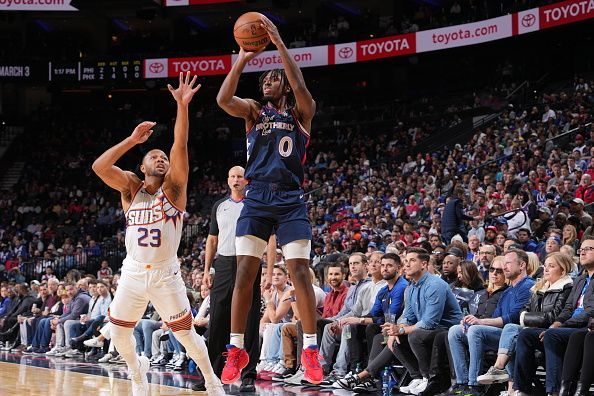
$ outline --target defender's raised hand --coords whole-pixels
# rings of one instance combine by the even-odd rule
[[[188,105],[192,99],[195,93],[201,88],[201,83],[195,86],[197,78],[197,74],[190,80],[191,75],[189,71],[185,75],[180,71],[179,80],[179,87],[175,89],[168,83],[167,87],[178,104]]]

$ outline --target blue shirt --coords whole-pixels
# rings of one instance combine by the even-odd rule
[[[501,317],[504,324],[511,323],[519,324],[520,314],[521,310],[529,300],[531,295],[531,288],[534,286],[535,282],[531,277],[527,276],[514,286],[508,287],[503,293],[491,318],[496,318]]]
[[[360,281],[353,285],[350,285],[342,308],[339,313],[332,317],[326,319],[331,320],[335,320],[339,319],[343,317],[348,313],[349,313],[355,304],[360,291],[363,285],[371,280],[367,278]]]
[[[402,314],[404,306],[404,294],[409,282],[401,275],[397,280],[391,290],[388,284],[378,291],[374,304],[370,312],[370,315],[376,323],[382,325],[385,321],[385,313],[393,314],[396,319]]]
[[[575,317],[581,314],[584,310],[584,297],[590,283],[591,279],[590,277],[587,277],[583,287],[575,309],[571,317]]]
[[[459,324],[462,319],[462,313],[455,297],[449,285],[439,277],[426,272],[415,284],[413,281],[407,291],[406,298],[407,302],[403,316],[407,325],[415,325],[419,328],[430,330],[438,328],[449,328],[455,324]]]
[[[11,302],[11,298],[9,297],[7,297],[0,301],[0,316],[2,316],[6,315],[6,313],[9,307]]]
[[[280,183],[294,186],[298,188],[303,184],[304,178],[303,164],[306,158],[306,149],[309,143],[309,133],[303,129],[295,114],[294,108],[290,108],[281,113],[266,104],[261,110],[253,126],[247,133],[247,162],[245,172],[245,179],[271,183]]]

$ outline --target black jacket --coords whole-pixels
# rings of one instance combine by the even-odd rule
[[[491,318],[503,293],[507,288],[509,286],[505,285],[499,289],[495,291],[490,295],[488,294],[486,289],[481,290],[476,292],[473,299],[473,303],[470,304],[470,313],[476,317],[481,319],[484,318]]]
[[[574,280],[574,285],[562,311],[557,318],[556,321],[561,322],[563,327],[580,328],[587,327],[589,318],[594,315],[594,281],[590,281],[588,288],[585,293],[583,303],[584,311],[575,317],[572,316],[584,286],[588,277],[587,271],[584,271],[581,275]]]
[[[532,294],[530,299],[520,316],[520,324],[526,327],[547,328],[554,322],[561,312],[572,289],[573,283],[568,276],[566,279],[558,281],[545,291],[538,291]]]
[[[34,303],[35,298],[30,295],[24,296],[18,296],[18,303],[13,306],[11,310],[7,313],[6,318],[12,318],[16,319],[18,315],[26,316],[27,313],[31,311],[32,304]]]
[[[464,225],[464,220],[473,220],[473,217],[465,215],[463,212],[463,208],[462,201],[457,198],[451,198],[446,205],[442,216],[441,231],[442,234],[451,234],[452,236],[458,233],[465,236],[467,235]]]

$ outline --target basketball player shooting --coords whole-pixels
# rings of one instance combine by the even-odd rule
[[[126,218],[126,245],[127,255],[123,262],[117,294],[110,306],[109,316],[112,327],[112,339],[118,352],[122,355],[130,371],[134,396],[144,396],[149,394],[147,374],[149,367],[148,357],[135,355],[136,345],[133,330],[150,300],[162,318],[185,348],[188,354],[196,363],[204,376],[209,394],[224,395],[224,391],[211,366],[204,341],[193,329],[193,320],[177,256],[182,230],[183,215],[185,208],[189,166],[187,145],[189,129],[188,106],[194,95],[201,88],[196,83],[197,75],[191,79],[189,71],[185,76],[180,72],[178,89],[167,86],[177,104],[177,116],[174,129],[174,142],[169,155],[160,150],[151,150],[143,158],[140,169],[144,176],[143,181],[133,172],[123,170],[114,165],[118,159],[136,145],[145,143],[152,133],[155,123],[147,121],[140,123],[128,137],[102,154],[93,164],[93,171],[109,186],[119,191]]]
[[[240,49],[238,58],[223,83],[217,97],[218,105],[230,115],[244,119],[247,133],[247,162],[245,176],[249,181],[245,191],[244,206],[238,220],[236,231],[236,250],[238,261],[235,287],[232,300],[231,334],[227,354],[227,361],[221,377],[222,383],[229,384],[238,380],[242,369],[247,365],[249,358],[245,350],[243,341],[248,311],[252,301],[252,285],[259,271],[260,261],[271,233],[275,233],[282,248],[295,290],[297,304],[301,317],[304,333],[304,349],[301,355],[301,362],[305,370],[304,378],[311,383],[320,383],[323,378],[323,372],[318,360],[318,349],[316,335],[315,300],[309,273],[309,264],[311,245],[311,230],[301,187],[304,180],[303,166],[309,141],[311,124],[316,105],[306,86],[302,73],[290,55],[275,26],[269,19],[263,16],[261,20],[262,27],[267,31],[272,43],[277,47],[284,69],[265,72],[260,78],[260,88],[263,98],[261,103],[252,99],[243,99],[235,96],[240,76],[246,64],[259,53]]]

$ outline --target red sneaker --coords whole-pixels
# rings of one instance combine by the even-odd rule
[[[301,362],[305,370],[304,375],[304,379],[313,384],[318,384],[322,382],[323,378],[323,370],[320,364],[319,359],[319,350],[317,346],[309,346],[307,349],[303,349],[301,357]]]
[[[248,365],[249,361],[249,356],[245,350],[238,348],[233,345],[227,345],[227,352],[222,355],[227,357],[227,359],[221,375],[221,380],[223,384],[231,384],[239,380],[241,373],[242,369]]]

